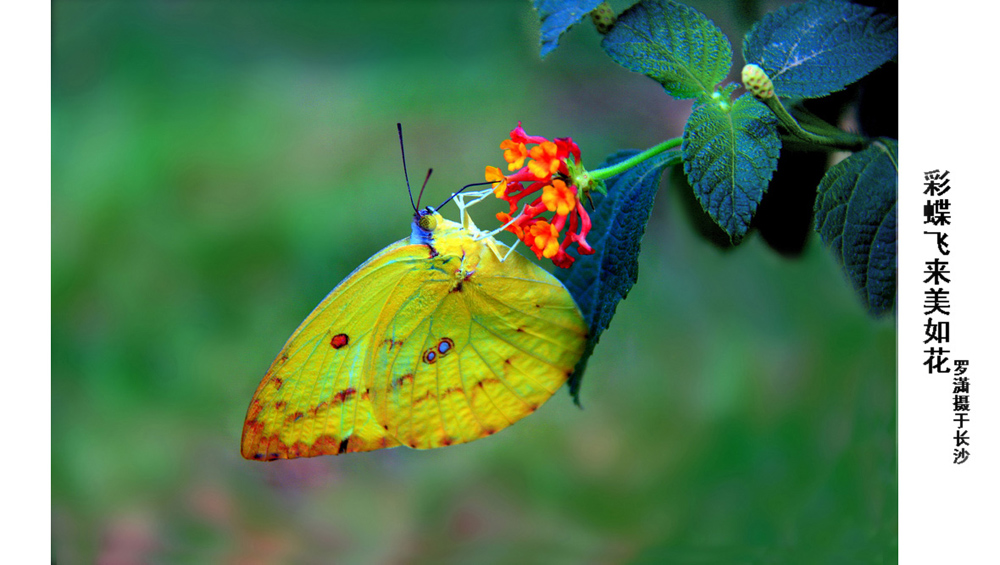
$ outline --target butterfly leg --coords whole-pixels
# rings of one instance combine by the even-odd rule
[[[500,261],[502,263],[506,261],[506,260],[514,250],[514,249],[520,242],[520,240],[516,240],[514,244],[508,248],[508,251]]]
[[[479,230],[475,228],[467,211],[470,207],[485,199],[493,193],[492,189],[488,189],[482,191],[453,194],[454,201],[459,209],[459,214],[462,219],[463,227],[468,230],[478,232]]]
[[[517,220],[521,216],[520,215],[516,216],[502,226],[494,230],[487,232],[480,232],[475,238],[476,241],[489,237],[492,237],[504,231]],[[522,215],[526,209],[528,205],[526,203],[524,211],[523,209],[521,213]]]
[[[515,242],[513,246],[508,247],[507,252],[501,255],[501,251],[497,244],[496,240],[490,239],[486,241],[486,247],[492,251],[500,263],[505,262],[519,242],[519,240]]]
[[[467,211],[468,208],[493,194],[492,188],[483,191],[463,193],[455,196],[455,201],[462,217],[463,227],[473,233],[475,241],[487,239],[486,245],[495,255],[501,263],[505,262],[520,241],[515,241],[514,245],[509,247],[506,253],[502,254],[495,241],[490,238],[504,231],[521,216],[516,216],[499,228],[488,232],[482,232],[475,227]],[[528,205],[526,204],[522,214],[526,211]],[[464,254],[462,271],[464,272]],[[467,274],[471,276],[472,272]]]

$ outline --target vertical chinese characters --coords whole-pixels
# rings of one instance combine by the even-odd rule
[[[952,338],[950,318],[952,312],[951,293],[951,270],[949,256],[948,230],[952,220],[950,197],[945,197],[951,190],[949,171],[934,169],[924,173],[924,194],[927,198],[923,207],[924,225],[932,228],[923,232],[926,237],[932,238],[934,245],[932,253],[936,253],[931,260],[925,261],[923,314],[927,317],[924,327],[924,362],[929,375],[952,375],[952,400],[951,405],[956,429],[954,437],[953,464],[963,464],[970,458],[968,425],[970,421],[969,378],[963,375],[968,370],[969,360],[950,359]]]

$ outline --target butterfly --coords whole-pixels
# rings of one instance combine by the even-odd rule
[[[420,210],[418,197],[409,237],[393,243],[363,263],[330,292],[292,334],[260,382],[246,414],[241,444],[241,456],[253,460],[287,459],[404,446],[427,449],[468,442],[494,434],[535,411],[565,383],[584,351],[589,329],[568,290],[549,273],[473,225],[464,200],[457,199],[463,222],[445,220],[434,207]]]

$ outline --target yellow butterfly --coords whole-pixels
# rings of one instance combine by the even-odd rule
[[[414,213],[410,236],[391,245],[370,258],[333,289],[293,333],[259,384],[247,412],[240,450],[246,459],[271,460],[365,451],[398,446],[427,449],[472,441],[495,433],[533,412],[564,384],[583,353],[588,330],[580,311],[566,288],[549,273],[474,226],[463,198],[458,200],[463,223],[446,220],[432,207]],[[491,191],[467,194],[484,199]]]

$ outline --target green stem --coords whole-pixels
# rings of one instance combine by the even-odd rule
[[[770,108],[782,125],[787,130],[794,136],[808,143],[839,149],[851,151],[859,151],[865,148],[869,142],[867,138],[847,133],[843,133],[833,136],[822,135],[804,129],[787,110],[776,95],[762,100],[758,98]]]
[[[613,176],[620,174],[628,169],[633,167],[642,162],[667,150],[680,146],[683,142],[683,138],[678,137],[668,140],[637,154],[626,160],[608,167],[587,172],[590,178],[596,180],[605,180]]]

